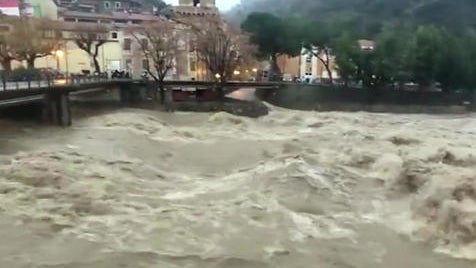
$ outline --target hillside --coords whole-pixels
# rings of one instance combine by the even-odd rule
[[[287,16],[285,17],[297,16],[322,20],[330,20],[337,21],[351,25],[359,32],[370,35],[379,30],[382,25],[387,24],[399,24],[403,23],[420,24],[426,24],[428,23],[446,27],[452,30],[459,30],[476,26],[476,1],[472,0],[295,0],[291,1],[285,0],[242,0],[242,4],[233,9],[227,14],[229,21],[238,25],[244,20],[249,13],[256,11],[270,12],[280,16]]]

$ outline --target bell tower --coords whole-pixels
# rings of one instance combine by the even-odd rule
[[[197,6],[204,7],[215,7],[215,0],[179,0],[179,6],[194,6],[199,7]]]

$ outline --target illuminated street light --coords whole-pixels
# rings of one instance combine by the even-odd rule
[[[253,68],[252,71],[256,73],[258,70],[257,68]]]
[[[56,56],[56,62],[57,68],[56,68],[59,72],[60,70],[60,62],[59,60],[64,54],[62,50],[56,50],[51,53]]]
[[[56,50],[54,53],[56,56],[57,57],[59,58],[63,56],[64,54],[62,50]]]
[[[221,77],[221,75],[217,73],[215,75],[216,79],[220,79]]]
[[[242,73],[240,71],[236,70],[234,71],[234,75],[239,75]]]

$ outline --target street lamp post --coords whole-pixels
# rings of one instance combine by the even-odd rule
[[[60,59],[63,55],[63,51],[61,50],[56,50],[55,52],[54,50],[54,54],[56,57],[56,68],[59,73],[60,70]]]

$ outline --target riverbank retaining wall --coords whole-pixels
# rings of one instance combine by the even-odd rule
[[[303,86],[286,85],[273,89],[257,89],[256,96],[260,99],[274,105],[290,109],[305,110],[332,111],[359,111],[382,112],[409,113],[463,113],[475,107],[476,95],[471,92],[450,93],[440,92],[430,92],[402,91],[386,89],[378,90],[349,88],[327,87],[315,85]]]

